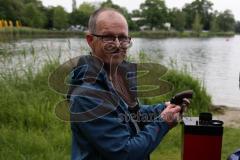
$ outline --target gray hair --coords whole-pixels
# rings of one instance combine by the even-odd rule
[[[117,13],[123,16],[124,17],[122,13],[121,14],[118,10],[111,8],[99,8],[101,9],[97,9],[90,17],[88,23],[88,30],[89,32],[94,34],[95,32],[96,34],[96,25],[98,24],[96,24],[98,16],[103,12],[108,11],[116,12]]]

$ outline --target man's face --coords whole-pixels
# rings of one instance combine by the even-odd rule
[[[127,37],[128,35],[128,26],[126,21],[124,17],[117,13],[112,11],[107,11],[100,13],[97,19],[96,26],[96,33],[91,33],[93,34],[107,36],[114,36]],[[106,63],[111,64],[111,63],[116,64],[118,64],[122,62],[126,56],[127,49],[122,47],[121,46],[119,41],[115,39],[113,43],[117,48],[114,52],[110,52],[106,50],[106,45],[110,44],[106,42],[100,37],[96,37],[92,35],[87,35],[89,36],[93,36],[92,41],[88,42],[91,48],[92,48],[93,54],[101,59]]]

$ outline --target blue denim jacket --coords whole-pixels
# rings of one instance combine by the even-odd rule
[[[163,121],[160,116],[156,116],[153,120],[148,122],[139,130],[131,116],[126,103],[117,93],[108,77],[106,72],[100,63],[87,56],[80,59],[78,66],[72,73],[71,83],[73,87],[70,93],[70,101],[72,140],[72,160],[144,160],[158,145],[168,131],[169,127],[166,122]],[[140,115],[149,114],[151,113],[157,115],[164,109],[165,105],[161,104],[155,105],[139,105],[140,107],[139,111]]]

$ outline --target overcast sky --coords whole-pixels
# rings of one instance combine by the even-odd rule
[[[236,20],[240,20],[240,1],[238,0],[209,0],[213,2],[213,9],[220,11],[225,11],[223,10],[230,9],[233,13],[234,15]],[[139,9],[139,5],[145,1],[146,0],[112,0],[113,2],[114,3],[127,8],[129,12],[135,9]],[[48,5],[55,6],[60,5],[64,7],[68,12],[71,12],[72,8],[72,0],[40,0],[42,1],[44,6],[50,6]],[[167,6],[170,8],[174,7],[181,8],[183,7],[185,3],[189,3],[193,1],[194,0],[165,0]],[[77,5],[79,5],[83,2],[101,2],[105,0],[75,0],[77,1]]]

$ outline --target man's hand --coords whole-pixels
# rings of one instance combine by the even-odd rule
[[[179,119],[182,113],[182,112],[186,111],[190,104],[190,100],[186,98],[183,99],[183,105],[182,103],[181,107],[178,105],[172,104],[169,102],[167,102],[165,103],[166,107],[161,114],[161,116],[163,119],[171,128],[177,125]]]
[[[177,121],[178,121],[181,109],[181,107],[177,105],[171,104],[169,103],[171,102],[167,102],[165,103],[166,107],[161,113],[161,116],[166,123],[171,127],[169,128],[175,127],[173,126],[177,125]]]

